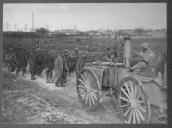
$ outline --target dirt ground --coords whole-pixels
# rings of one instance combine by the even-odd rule
[[[28,74],[24,77],[18,76],[17,78],[15,75],[9,76],[5,73],[3,73],[3,107],[2,105],[3,123],[18,124],[109,124],[124,123],[120,120],[117,108],[117,104],[112,102],[112,97],[105,96],[101,98],[101,102],[97,109],[93,111],[87,111],[81,104],[78,100],[76,91],[75,80],[75,75],[73,74],[68,77],[68,81],[64,87],[57,87],[53,84],[49,83],[49,84],[45,83],[45,79],[39,77],[33,81],[30,80],[30,75]],[[160,115],[156,108],[152,106],[152,123],[167,123],[167,114]]]

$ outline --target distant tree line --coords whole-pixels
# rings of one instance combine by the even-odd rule
[[[11,39],[12,38],[16,39],[29,38],[39,38],[39,34],[32,32],[3,32],[3,35],[4,39]]]
[[[35,39],[42,37],[49,32],[47,29],[43,28],[38,28],[40,29],[36,29],[35,32],[19,32],[21,31],[17,32],[11,32],[13,31],[9,32],[3,32],[3,35],[4,39],[11,39],[11,38],[15,39],[30,38],[35,38],[33,39],[37,38]]]

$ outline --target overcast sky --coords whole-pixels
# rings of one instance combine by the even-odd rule
[[[67,3],[69,4],[63,3],[50,4],[4,4],[3,9],[3,30],[7,30],[7,23],[9,23],[8,30],[14,30],[18,28],[24,30],[25,25],[29,31],[32,25],[32,12],[34,12],[34,16],[35,28],[42,27],[46,27],[48,24],[48,28],[51,30],[76,28],[80,30],[100,29],[120,29],[139,28],[141,27],[145,29],[153,29],[166,28],[166,18],[167,20],[166,11],[166,3],[154,3],[150,4],[142,3]]]

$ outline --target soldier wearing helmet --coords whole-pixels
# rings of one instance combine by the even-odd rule
[[[112,62],[114,58],[114,54],[112,50],[110,48],[106,48],[105,53],[105,57],[104,55],[103,60],[108,62]]]
[[[150,72],[155,62],[155,55],[153,51],[149,48],[149,44],[145,42],[145,44],[144,42],[141,46],[142,49],[140,54],[142,59],[140,60],[142,61],[132,67],[131,66],[131,70],[142,69],[147,69],[147,71],[150,70],[149,72]]]

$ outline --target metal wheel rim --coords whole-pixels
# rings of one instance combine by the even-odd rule
[[[128,80],[124,80],[121,85],[118,99],[119,97],[119,103],[120,109],[122,113],[123,118],[125,122],[125,123],[134,124],[138,124],[145,123],[150,119],[148,119],[150,115],[150,105],[147,100],[147,98],[145,94],[143,89],[136,80],[132,79]]]
[[[99,102],[99,93],[97,80],[93,73],[91,71],[87,69],[83,69],[79,74],[77,77],[77,90],[78,96],[81,101],[88,109],[92,110],[96,108]]]

